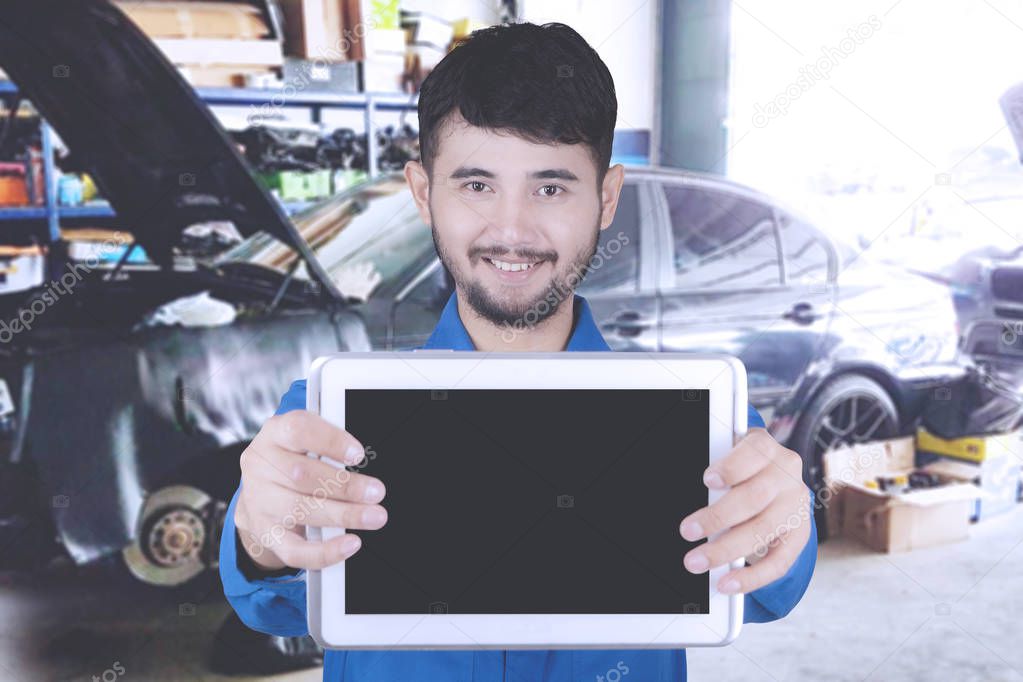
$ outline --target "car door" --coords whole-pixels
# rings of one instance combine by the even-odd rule
[[[831,309],[825,305],[832,262],[820,241],[799,236],[799,226],[786,216],[781,230],[776,209],[765,201],[726,186],[698,180],[662,181],[659,194],[670,246],[662,255],[661,304],[661,349],[671,351],[723,352],[741,358],[747,369],[750,398],[770,425],[775,407],[790,393],[806,368],[817,355]]]
[[[600,233],[598,245],[585,278],[576,291],[589,302],[597,326],[612,349],[620,351],[656,351],[658,344],[658,302],[656,292],[655,203],[652,186],[647,181],[635,180],[623,185],[615,217],[611,225]]]

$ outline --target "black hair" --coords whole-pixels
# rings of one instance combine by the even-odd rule
[[[596,52],[577,31],[562,23],[517,23],[489,27],[475,31],[443,58],[422,83],[418,105],[421,162],[431,177],[433,162],[437,153],[439,132],[449,114],[457,110],[471,126],[507,131],[532,142],[544,144],[584,144],[590,148],[597,166],[598,182],[602,181],[610,162],[614,128],[617,116],[617,102],[613,80],[607,67]]]

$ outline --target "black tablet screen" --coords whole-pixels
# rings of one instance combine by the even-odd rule
[[[381,478],[387,488],[388,523],[378,531],[359,531],[364,546],[346,565],[346,611],[355,614],[398,614],[434,612],[488,614],[708,613],[708,574],[692,575],[682,565],[683,554],[695,545],[682,539],[678,529],[683,517],[708,503],[708,492],[700,479],[708,461],[708,390],[346,390],[346,428],[368,448],[367,460],[352,469]]]

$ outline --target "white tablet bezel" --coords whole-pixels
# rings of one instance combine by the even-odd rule
[[[747,431],[747,383],[745,367],[737,358],[723,354],[575,352],[571,353],[498,353],[424,350],[395,352],[341,353],[319,358],[312,364],[307,382],[307,409],[339,426],[344,427],[344,400],[321,404],[321,393],[337,394],[348,388],[445,390],[506,388],[709,389],[710,461],[723,457]],[[744,566],[743,557],[710,572],[709,614],[344,614],[344,561],[321,571],[307,571],[308,631],[322,647],[336,649],[577,649],[673,648],[726,645],[738,636],[742,623],[743,595],[722,595],[713,588],[728,570]],[[307,527],[307,537],[316,540],[343,534],[343,529]],[[726,491],[709,490],[710,504]]]

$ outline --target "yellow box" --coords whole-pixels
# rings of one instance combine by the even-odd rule
[[[916,438],[916,450],[923,451],[975,462],[982,462],[987,459],[1002,456],[1008,453],[1023,458],[1023,430],[1017,430],[1007,433],[982,436],[971,436],[952,439],[943,439],[930,433],[922,427],[918,427]]]
[[[466,37],[476,30],[488,27],[488,24],[468,18],[462,18],[452,22],[453,30],[453,39],[457,41]]]

